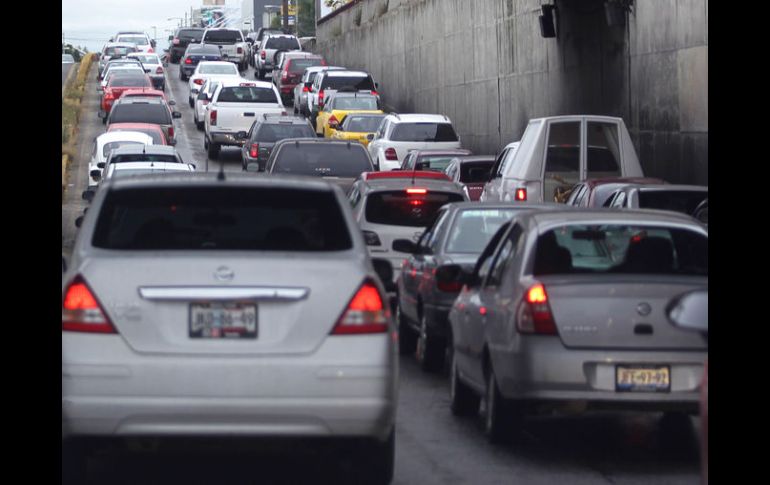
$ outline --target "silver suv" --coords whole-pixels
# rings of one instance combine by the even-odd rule
[[[263,39],[259,51],[254,54],[255,70],[255,78],[260,79],[265,78],[267,72],[271,72],[277,64],[276,64],[278,52],[293,51],[301,51],[302,47],[297,36],[282,34],[271,34]]]

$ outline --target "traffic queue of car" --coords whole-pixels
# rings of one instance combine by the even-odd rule
[[[215,160],[224,146],[240,148],[244,173],[171,173],[170,166],[196,170],[163,144],[174,145],[173,119],[181,116],[152,85],[144,61],[121,46],[105,47],[103,116],[109,131],[95,139],[90,177],[101,184],[84,218],[63,286],[63,431],[72,463],[83,457],[85,438],[141,436],[304,436],[348,438],[364,483],[389,483],[393,476],[399,354],[413,354],[426,372],[449,368],[451,412],[458,417],[483,413],[484,430],[492,443],[514,440],[526,416],[570,407],[650,410],[697,413],[708,345],[699,335],[673,326],[667,315],[668,303],[686,293],[708,288],[707,187],[672,185],[644,175],[623,119],[588,114],[531,119],[520,141],[507,144],[499,155],[477,155],[464,148],[449,118],[444,115],[385,113],[371,73],[327,64],[321,56],[303,52],[296,38],[278,31],[247,38],[249,60],[224,53],[217,43],[196,43],[197,33],[187,29],[171,39],[175,47],[188,38],[184,51],[172,46],[170,58],[180,62],[180,78],[189,81],[189,102],[209,158]],[[239,43],[244,37],[239,33],[213,32],[218,42]],[[256,81],[241,76],[244,63],[254,65]],[[260,80],[272,70],[272,82]],[[161,128],[153,139],[150,126]]]

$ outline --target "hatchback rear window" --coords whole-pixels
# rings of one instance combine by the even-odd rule
[[[323,65],[323,60],[319,58],[318,59],[314,59],[291,59],[288,68],[289,72],[294,73],[302,73],[306,68],[315,66],[319,66]]]
[[[315,132],[309,125],[303,124],[285,124],[264,124],[258,129],[253,141],[271,143],[287,138],[312,138],[316,136]]]
[[[109,83],[109,87],[152,87],[151,81],[146,77],[130,76],[126,76],[120,75],[116,73],[116,75],[112,76]]]
[[[331,110],[378,110],[377,98],[374,96],[336,96],[332,98],[331,105]]]
[[[238,75],[237,67],[233,64],[223,65],[217,64],[212,65],[201,65],[197,73],[204,74],[234,75]]]
[[[322,82],[321,89],[339,90],[343,88],[349,88],[356,91],[361,90],[367,90],[371,91],[376,89],[370,76],[326,76]]]
[[[168,108],[164,104],[139,103],[131,104],[115,104],[110,112],[109,123],[144,123],[164,125],[168,125],[172,124],[171,115]]]
[[[287,143],[282,146],[277,154],[272,167],[271,173],[280,173],[296,175],[324,176],[352,178],[357,177],[363,172],[373,171],[373,166],[366,151],[361,144],[293,143]]]
[[[463,183],[474,183],[487,182],[489,179],[491,171],[494,161],[489,161],[485,162],[469,162],[461,164],[460,169],[461,169],[460,180]]]
[[[286,37],[270,37],[265,44],[264,49],[289,50],[298,50],[301,48],[299,42],[296,38]]]
[[[397,226],[420,227],[426,227],[433,222],[440,207],[447,203],[464,201],[463,196],[459,194],[433,191],[428,190],[423,194],[410,194],[403,190],[370,193],[367,199],[365,212],[366,220],[371,223]]]
[[[639,193],[639,204],[640,208],[655,209],[673,211],[692,215],[700,203],[708,197],[708,191],[647,190],[641,190]]]
[[[354,132],[360,132],[373,133],[377,131],[385,115],[377,117],[367,117],[347,116],[343,122],[345,131]]]
[[[165,145],[163,137],[160,131],[150,129],[138,128],[129,128],[125,129],[112,129],[108,131],[135,131],[144,133],[152,137],[154,145]]]
[[[622,225],[571,225],[548,231],[538,238],[533,275],[588,273],[629,274],[670,274],[700,276],[708,276],[708,237],[693,231],[666,227]]]
[[[458,141],[458,138],[451,124],[447,123],[401,123],[396,125],[391,136],[391,141],[448,142]]]
[[[98,219],[92,242],[95,247],[116,250],[201,250],[294,251],[325,252],[352,249],[352,240],[339,205],[333,193],[285,188],[241,188],[229,186],[220,188],[208,187],[142,188],[112,191],[107,196]]]
[[[221,102],[248,103],[278,103],[277,97],[271,88],[263,88],[251,86],[235,86],[222,88],[216,101]]]

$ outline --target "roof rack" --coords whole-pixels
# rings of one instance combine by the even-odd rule
[[[447,180],[451,180],[445,173],[433,171],[386,171],[384,172],[367,172],[363,173],[362,178],[367,181],[369,180],[392,179],[400,178],[407,179],[424,179]]]

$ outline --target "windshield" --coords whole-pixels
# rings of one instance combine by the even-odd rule
[[[259,129],[254,138],[254,141],[261,142],[276,142],[283,139],[290,138],[311,138],[316,136],[315,131],[309,126],[305,124],[263,124]]]
[[[172,125],[171,115],[168,108],[162,104],[138,103],[133,103],[129,104],[115,104],[110,112],[109,123],[147,123],[163,125]]]
[[[447,123],[398,123],[395,127],[390,139],[393,141],[409,141],[432,142],[451,142],[458,141],[457,136],[451,124]]]
[[[115,41],[118,42],[133,43],[139,45],[148,45],[149,43],[148,39],[144,36],[121,35]]]
[[[502,224],[510,220],[517,209],[504,210],[500,209],[473,209],[460,212],[455,218],[447,240],[445,251],[449,253],[459,253],[480,254],[488,242]]]
[[[372,96],[335,96],[331,102],[331,110],[378,110],[377,101],[376,97]]]
[[[493,159],[489,161],[473,162],[467,162],[460,165],[460,182],[465,183],[483,183],[488,181],[494,161]]]
[[[297,144],[289,143],[283,145],[277,155],[272,168],[272,173],[281,173],[297,175],[302,175],[340,177],[357,177],[363,172],[372,171],[373,167],[366,151],[361,144],[301,143]]]
[[[671,274],[701,276],[708,276],[708,237],[690,230],[650,226],[614,225],[576,225],[562,227],[546,232],[538,238],[533,275],[591,273],[628,274]]]
[[[265,44],[264,49],[289,50],[299,50],[300,46],[299,42],[296,38],[290,37],[270,37]]]
[[[210,74],[233,75],[239,75],[237,68],[234,64],[222,65],[212,64],[206,65],[199,65],[198,73],[203,74]]]
[[[225,87],[221,89],[217,101],[218,102],[249,103],[279,103],[274,91],[270,88],[265,88],[250,86],[235,86],[233,87]]]
[[[100,212],[92,241],[95,247],[116,250],[194,250],[296,251],[325,252],[352,249],[352,240],[336,197],[331,191],[315,191],[284,188],[239,188],[231,186],[221,188],[203,187],[176,187],[172,190],[144,188],[109,192]]]
[[[107,158],[111,150],[122,146],[137,145],[143,145],[143,143],[134,141],[118,141],[114,142],[109,142],[104,144],[102,152],[103,158]]]
[[[403,190],[379,192],[371,193],[367,198],[365,213],[367,221],[372,223],[398,226],[419,227],[426,227],[432,223],[440,207],[447,203],[464,201],[463,196],[459,194],[429,191],[423,194],[410,194]]]
[[[374,117],[352,116],[348,115],[343,122],[344,131],[355,132],[360,132],[373,133],[377,131],[385,115]]]

